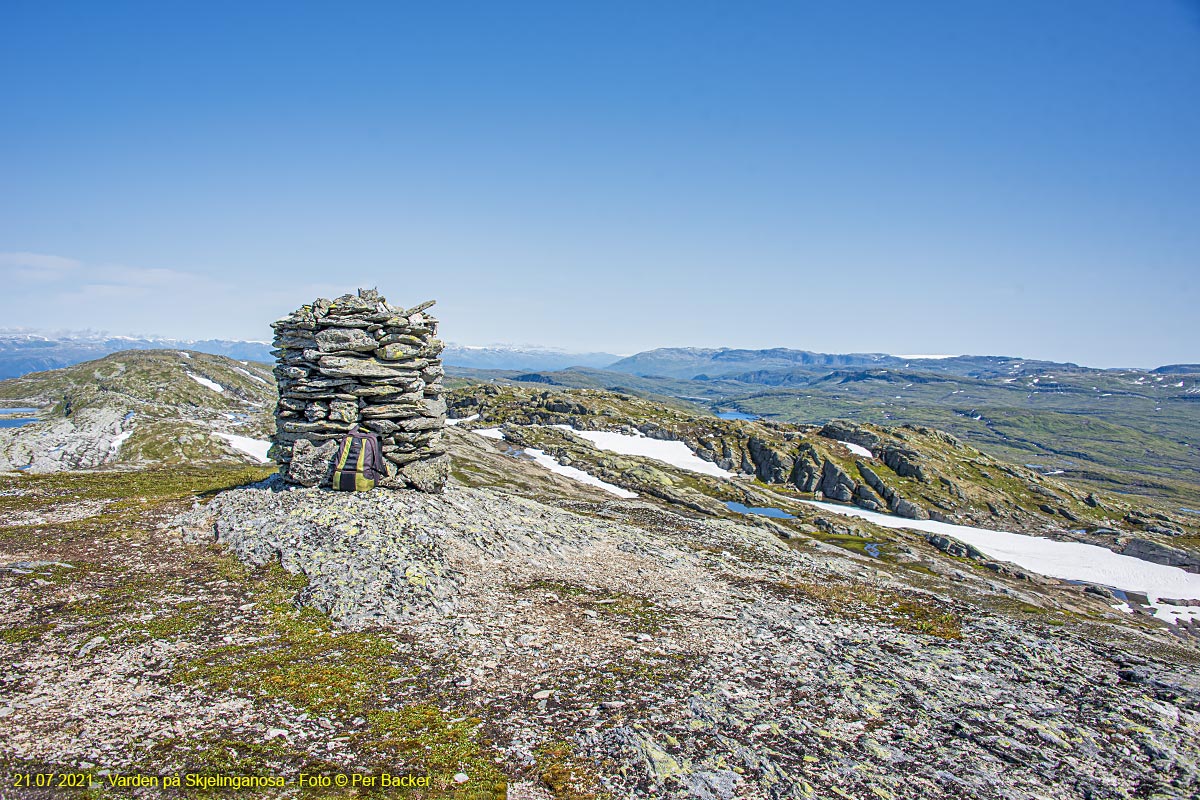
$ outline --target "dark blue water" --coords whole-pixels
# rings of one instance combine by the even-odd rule
[[[24,425],[39,422],[39,420],[35,418],[18,418],[14,419],[8,418],[0,418],[0,428],[11,428],[20,427]]]
[[[736,411],[723,411],[716,414],[719,418],[727,420],[741,420],[754,421],[760,419],[760,416]]]
[[[880,558],[880,552],[878,543],[868,543],[863,547],[869,555],[876,558]]]
[[[780,509],[767,507],[748,507],[743,504],[734,502],[726,502],[726,506],[732,511],[742,514],[750,514],[782,519],[794,519],[795,517]]]

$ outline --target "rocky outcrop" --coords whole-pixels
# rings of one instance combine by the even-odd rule
[[[879,448],[882,440],[874,433],[853,423],[842,420],[832,420],[820,429],[819,434],[824,437],[843,442],[848,442],[862,446],[873,452]]]
[[[908,573],[866,576],[845,551],[787,547],[765,529],[721,519],[684,517],[643,503],[614,503],[583,515],[507,493],[451,485],[443,495],[381,492],[356,495],[264,487],[226,491],[177,526],[203,542],[217,540],[250,565],[277,563],[309,582],[297,601],[324,610],[343,628],[393,630],[418,644],[412,670],[387,687],[390,711],[436,696],[456,713],[474,713],[497,738],[496,763],[513,770],[537,763],[540,742],[567,742],[584,766],[594,765],[604,791],[621,798],[951,798],[1072,800],[1196,796],[1200,699],[1188,650],[1168,644],[1141,619],[1119,636],[1115,611],[1101,625],[1028,607],[1004,609],[1023,597],[1038,598],[1051,583],[1003,562],[984,560],[949,577],[921,576],[922,591],[897,581]],[[818,516],[813,525],[823,534],[871,543],[863,528]],[[374,765],[367,725],[346,739],[357,746],[356,763]],[[976,601],[975,588],[994,584],[1010,602]],[[301,741],[314,749],[332,735],[318,727]],[[1093,594],[1084,607],[1099,611],[1112,599]],[[1082,590],[1054,596],[1075,601]]]
[[[346,295],[335,300],[319,299],[274,323],[277,364],[275,374],[279,389],[274,442],[270,453],[289,482],[306,486],[329,485],[337,440],[351,430],[364,429],[379,433],[388,474],[380,485],[391,488],[411,487],[428,492],[440,492],[449,478],[449,459],[442,439],[447,407],[442,395],[441,341],[436,338],[438,321],[426,312],[433,300],[406,311],[392,306],[374,290],[360,290],[357,295]]]
[[[852,478],[836,464],[827,458],[823,463],[820,489],[825,497],[831,499],[843,502],[849,502],[853,499],[856,485]]]
[[[805,443],[799,449],[796,456],[790,480],[799,490],[806,492],[816,492],[820,486],[822,471],[820,457],[815,448]]]
[[[1200,574],[1200,557],[1192,553],[1176,548],[1139,538],[1134,538],[1125,545],[1121,553],[1155,563],[1179,567],[1188,572]]]
[[[911,477],[923,483],[928,480],[926,472],[921,463],[922,457],[920,453],[913,449],[893,444],[887,444],[879,450],[879,458],[900,477]]]
[[[893,505],[898,497],[897,493],[880,478],[874,471],[861,461],[855,465],[868,486],[881,496],[887,504],[889,508]]]
[[[899,516],[911,519],[923,520],[931,518],[929,513],[921,506],[900,496],[898,492],[883,481],[878,474],[864,463],[856,461],[856,467],[866,483],[886,504],[887,509]],[[860,501],[858,505],[867,508],[871,508]]]
[[[886,505],[882,502],[880,498],[870,487],[865,484],[858,484],[854,491],[853,502],[860,507],[872,511],[882,512],[886,510]]]
[[[753,473],[761,480],[768,483],[783,483],[787,481],[793,469],[794,459],[774,448],[767,442],[755,437],[750,437],[747,444],[747,449],[753,465]]]

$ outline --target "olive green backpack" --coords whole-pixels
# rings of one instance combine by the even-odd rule
[[[368,491],[375,488],[377,481],[385,476],[385,471],[379,438],[377,434],[362,431],[351,431],[341,439],[336,459],[332,483],[332,489],[344,491]]]

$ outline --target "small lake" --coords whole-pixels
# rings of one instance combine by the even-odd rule
[[[36,413],[41,409],[22,407],[0,407],[0,416],[15,414],[32,414]]]
[[[762,418],[758,415],[750,414],[737,411],[723,411],[716,413],[716,417],[727,420],[739,420],[754,421]]]
[[[1185,507],[1181,507],[1178,509],[1182,512],[1200,515],[1200,510]]]
[[[14,428],[23,426],[27,424],[35,423],[41,421],[35,418],[0,418],[0,428]]]
[[[780,519],[795,519],[794,515],[792,515],[778,508],[764,507],[748,507],[743,504],[734,502],[726,502],[726,507],[730,510],[742,514],[758,515],[763,516]]]

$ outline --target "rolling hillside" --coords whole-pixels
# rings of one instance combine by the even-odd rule
[[[63,369],[36,373],[0,382],[0,406],[36,408],[38,422],[0,430],[0,469],[19,469],[37,472],[135,465],[265,461],[265,442],[273,429],[275,385],[269,368],[263,364],[189,351],[163,350],[128,350]]]

